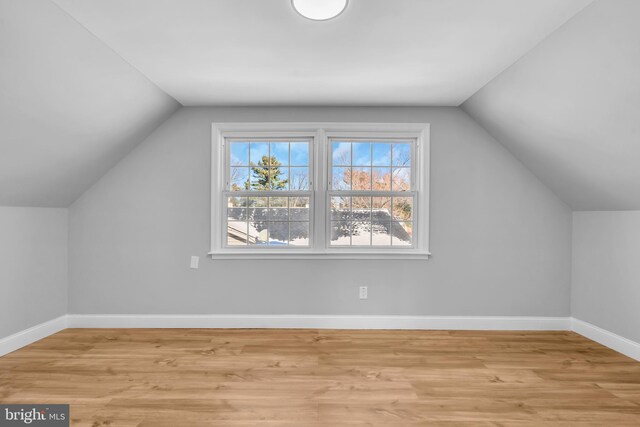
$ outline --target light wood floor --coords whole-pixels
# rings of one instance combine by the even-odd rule
[[[374,425],[379,426],[517,426],[578,425],[601,426],[640,426],[640,363],[570,332],[365,331],[163,329],[69,329],[0,358],[0,401],[4,403],[71,403],[72,425],[101,426],[332,426]]]

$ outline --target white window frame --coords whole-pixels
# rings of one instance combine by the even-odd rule
[[[429,205],[430,135],[428,123],[318,123],[314,122],[304,123],[249,123],[212,123],[211,178],[211,250],[209,254],[213,259],[428,259],[429,255]],[[223,199],[227,184],[227,139],[256,138],[298,138],[311,139],[313,148],[310,154],[310,247],[236,247],[226,245],[226,216],[223,211],[226,204]],[[329,246],[329,231],[326,223],[329,217],[328,203],[330,193],[335,193],[330,187],[330,138],[358,139],[415,140],[411,169],[413,190],[416,195],[417,203],[414,207],[414,245],[410,247],[362,247]]]

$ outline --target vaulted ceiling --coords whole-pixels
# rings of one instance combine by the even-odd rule
[[[0,206],[29,206],[66,207],[125,155],[153,129],[180,106],[176,102],[50,0],[0,0]]]
[[[347,12],[331,22],[314,22],[298,17],[287,0],[0,0],[0,183],[0,205],[35,206],[67,206],[181,105],[460,105],[574,209],[640,209],[640,25],[640,1],[631,0],[351,0]]]
[[[575,210],[640,210],[640,0],[598,0],[586,8],[467,101],[462,107]]]

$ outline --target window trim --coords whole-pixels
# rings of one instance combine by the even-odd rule
[[[426,259],[431,255],[429,251],[429,225],[430,127],[428,123],[365,123],[337,122],[227,122],[212,124],[211,167],[211,248],[209,255],[214,259]],[[310,247],[298,247],[259,249],[235,248],[223,245],[224,234],[222,209],[227,182],[225,138],[253,138],[257,137],[268,138],[312,138],[312,152],[310,158],[311,178]],[[413,172],[417,207],[415,246],[406,248],[374,247],[329,247],[326,230],[328,196],[332,191],[329,184],[330,150],[329,138],[362,139],[416,139]]]

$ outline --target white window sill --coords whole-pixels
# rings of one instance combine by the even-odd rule
[[[333,252],[329,253],[325,252],[276,251],[263,252],[247,251],[227,251],[223,252],[210,252],[209,255],[213,260],[232,259],[349,259],[380,260],[384,259],[391,260],[426,260],[430,258],[431,254],[427,252],[400,252],[396,251],[392,252]]]

